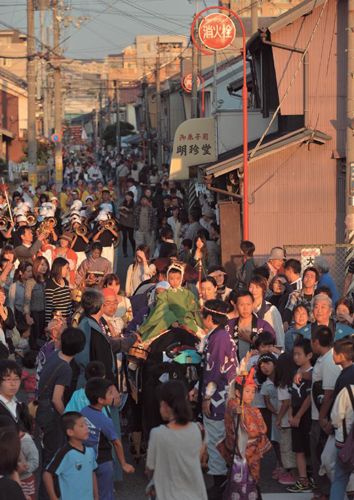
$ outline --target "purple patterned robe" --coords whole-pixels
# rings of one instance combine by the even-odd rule
[[[202,396],[203,398],[207,396],[206,392],[208,385],[214,392],[211,398],[211,403],[210,407],[212,420],[223,420],[225,412],[225,404],[228,386],[235,377],[238,363],[236,355],[235,344],[230,335],[224,328],[217,327],[206,336],[203,352]]]

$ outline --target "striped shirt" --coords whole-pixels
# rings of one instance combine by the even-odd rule
[[[63,317],[67,319],[71,318],[72,312],[72,302],[70,289],[66,281],[64,286],[58,285],[53,279],[49,279],[46,284],[45,291],[45,320],[47,325],[52,318],[55,311],[60,311]]]

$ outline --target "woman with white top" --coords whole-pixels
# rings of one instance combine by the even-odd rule
[[[281,315],[276,307],[265,300],[265,296],[268,285],[266,278],[256,274],[250,281],[249,289],[254,299],[253,310],[257,317],[263,319],[271,325],[275,331],[277,346],[284,347],[285,343],[285,335]]]
[[[148,493],[156,492],[156,500],[207,500],[207,494],[201,468],[201,457],[204,451],[202,431],[197,423],[191,422],[192,414],[186,389],[182,381],[170,381],[159,387],[160,412],[162,419],[167,423],[151,430],[146,465],[147,473],[152,476],[152,481],[148,487]]]
[[[156,269],[154,264],[149,264],[150,248],[146,245],[139,245],[136,251],[135,262],[128,267],[126,279],[125,293],[129,297],[133,295],[135,291],[142,282],[151,278],[156,273]]]

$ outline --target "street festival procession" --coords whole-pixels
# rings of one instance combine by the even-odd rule
[[[300,500],[354,500],[354,0],[203,0],[9,0],[0,4],[0,500],[286,500],[297,495]]]

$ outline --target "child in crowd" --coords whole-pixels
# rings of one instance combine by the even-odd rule
[[[20,483],[18,471],[17,472],[20,453],[20,440],[17,431],[10,427],[7,426],[0,428],[0,496],[0,500],[26,500],[21,488]]]
[[[67,500],[99,500],[95,472],[97,465],[95,458],[95,453],[93,449],[84,445],[84,442],[88,439],[89,431],[85,418],[79,412],[66,412],[61,417],[61,422],[63,430],[67,438],[67,444],[59,450],[52,461],[48,466],[43,475],[43,479],[50,500],[56,500],[60,498]],[[59,491],[57,491],[55,478],[59,485]]]
[[[310,440],[311,418],[311,380],[302,379],[298,385],[294,380],[290,388],[291,400],[291,405],[289,423],[291,427],[292,443],[292,450],[296,456],[298,479],[294,485],[289,487],[288,491],[295,493],[307,492],[311,491],[311,485],[307,473],[307,465],[306,458],[310,456]],[[298,368],[298,372],[302,374],[312,372],[312,366],[311,362],[313,354],[312,353],[310,340],[300,338],[295,341],[293,352],[293,359]]]
[[[337,452],[335,462],[334,478],[332,482],[330,493],[330,500],[335,500],[344,499],[352,471],[350,468],[346,468],[340,459],[338,454],[346,441],[354,423],[354,382],[353,377],[347,369],[353,366],[351,362],[354,356],[354,342],[352,338],[347,339],[339,340],[334,343],[333,354],[333,359],[336,364],[342,366],[343,369],[337,380],[336,386],[334,392],[336,395],[335,401],[331,413],[331,418],[332,424],[335,430],[335,441]],[[348,494],[348,499],[353,497]],[[351,375],[351,380],[348,379]],[[351,491],[354,488],[350,487]]]
[[[333,401],[342,389],[346,386],[354,383],[354,364],[353,337],[344,338],[335,342],[333,346],[333,359],[335,364],[340,366],[342,369],[336,381],[333,394]]]
[[[31,420],[26,405],[23,403],[18,402],[16,396],[20,388],[21,382],[22,371],[15,361],[11,360],[0,360],[0,415],[4,415],[8,416],[17,424],[21,424],[22,428],[28,432],[31,430]]]
[[[84,349],[85,341],[84,333],[79,329],[70,327],[64,330],[61,337],[61,349],[53,353],[43,367],[40,377],[38,387],[38,408],[36,416],[37,423],[43,433],[43,461],[46,466],[49,463],[58,449],[62,446],[65,437],[60,424],[60,415],[64,413],[66,403],[70,396],[70,392],[72,381],[72,361],[76,355]]]
[[[20,337],[17,342],[15,345],[14,343],[16,361],[21,365],[23,364],[23,359],[25,354],[30,350],[29,341],[30,334],[31,330],[29,326],[27,327],[19,328]]]
[[[37,351],[29,350],[24,354],[22,362],[22,366],[23,366],[21,379],[22,381],[22,387],[25,393],[26,397],[26,403],[28,403],[35,400],[35,395],[37,383],[36,376],[36,367]]]
[[[113,475],[113,464],[111,446],[112,445],[124,472],[129,473],[134,473],[134,467],[126,462],[124,452],[121,441],[118,437],[111,418],[102,413],[103,408],[115,404],[116,389],[111,381],[101,378],[96,377],[89,380],[86,385],[85,392],[90,404],[80,412],[86,419],[89,429],[89,436],[86,443],[95,449],[97,465],[97,477],[99,497],[100,500],[113,500],[114,496]]]
[[[228,480],[223,498],[225,500],[231,500],[235,498],[259,498],[258,483],[260,476],[260,465],[261,459],[271,446],[266,434],[266,427],[259,410],[251,405],[256,391],[256,384],[254,380],[254,369],[246,376],[237,376],[235,380],[231,385],[225,415],[225,426],[226,434],[225,438],[217,447],[220,453],[231,468],[231,472],[228,476]]]
[[[265,422],[267,426],[267,434],[273,446],[276,457],[276,467],[272,475],[273,478],[279,480],[284,471],[281,458],[279,442],[280,438],[279,431],[276,426],[276,418],[278,414],[279,408],[278,394],[274,383],[277,358],[271,352],[260,355],[257,364],[257,381],[261,384],[260,395],[263,398],[266,410],[271,416],[270,421],[266,418]]]
[[[20,483],[23,492],[26,497],[26,500],[36,500],[36,483],[34,474],[38,468],[39,464],[39,452],[30,434],[21,429],[21,424],[17,424],[10,416],[4,415],[0,415],[0,428],[5,428],[3,427],[12,428],[19,435],[21,452],[20,453],[17,471],[19,475]]]
[[[46,362],[54,352],[60,350],[61,342],[60,343],[62,333],[66,327],[66,321],[63,317],[59,316],[55,316],[49,323],[46,329],[47,341],[43,345],[40,350],[38,354],[36,363],[37,367],[37,383],[38,383],[41,372]]]
[[[278,414],[276,418],[276,424],[280,433],[280,438],[279,442],[280,446],[281,459],[285,472],[279,476],[278,483],[285,485],[293,485],[295,482],[293,471],[296,467],[295,455],[292,450],[291,429],[288,416],[291,402],[290,397],[289,388],[292,384],[293,378],[297,368],[293,360],[293,357],[287,353],[282,353],[277,360],[276,373],[274,383],[277,388],[277,392],[279,404]]]
[[[300,336],[299,330],[305,327],[308,323],[310,319],[308,310],[306,304],[300,303],[294,307],[293,314],[293,323],[290,327],[285,334],[285,351],[291,353],[295,340]]]
[[[150,343],[160,334],[172,326],[174,327],[183,326],[191,330],[196,333],[202,328],[202,324],[199,312],[199,307],[194,295],[190,290],[182,287],[184,274],[184,265],[180,263],[176,262],[169,267],[167,273],[167,280],[171,287],[163,293],[157,296],[156,306],[151,312],[149,316],[139,328],[139,332],[142,336],[142,340]]]
[[[85,388],[80,388],[75,391],[72,395],[70,400],[66,406],[65,412],[74,411],[80,412],[84,408],[90,404],[85,392]],[[103,363],[99,361],[93,361],[88,363],[85,370],[85,378],[87,381],[93,378],[100,378],[104,379],[106,374],[105,367]],[[109,416],[105,407],[102,412]],[[119,397],[118,391],[117,393],[118,397]]]

